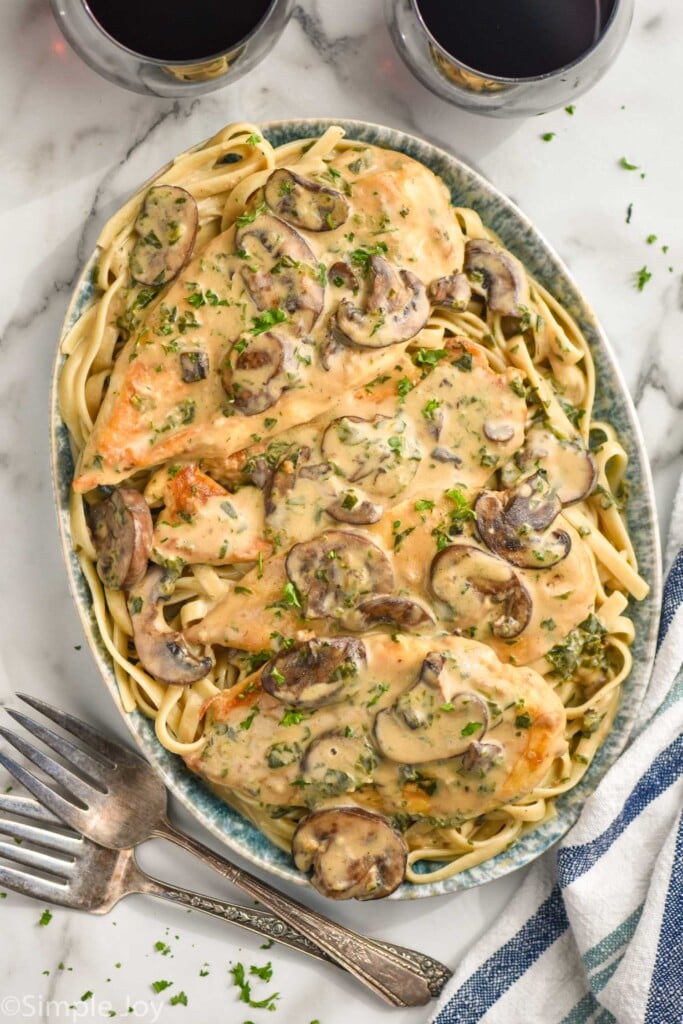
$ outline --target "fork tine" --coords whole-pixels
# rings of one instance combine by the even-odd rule
[[[8,859],[29,868],[35,868],[61,878],[66,881],[70,872],[74,865],[74,859],[73,854],[70,860],[59,858],[13,843],[0,841],[0,858]]]
[[[17,795],[0,794],[0,811],[18,815],[41,821],[63,825],[60,819],[55,817],[50,811],[37,801],[28,797]]]
[[[10,821],[0,817],[0,833],[24,841],[52,850],[74,856],[78,856],[83,844],[81,838],[75,835],[65,835],[46,827],[32,825],[24,822]]]
[[[64,737],[47,727],[35,722],[30,718],[22,713],[9,708],[4,708],[9,715],[29,732],[59,754],[67,761],[73,764],[80,770],[91,777],[94,781],[102,782],[103,763],[100,759],[96,759]]]
[[[138,760],[142,760],[119,743],[110,741],[102,734],[79,719],[46,703],[39,699],[27,694],[17,693],[17,696],[35,710],[40,712],[52,721],[93,749],[98,755],[110,763],[112,767],[118,764],[126,757],[134,757]]]
[[[87,815],[78,807],[64,798],[40,780],[36,778],[21,765],[12,758],[0,751],[0,762],[13,777],[35,796],[37,800],[51,811],[59,818],[78,831],[81,831]]]
[[[11,867],[0,864],[0,886],[18,892],[26,896],[42,900],[47,902],[64,904],[67,893],[66,887],[55,880],[51,881],[38,877]]]
[[[34,747],[22,737],[0,726],[0,736],[17,749],[35,765],[51,777],[67,791],[88,806],[96,795],[102,795],[106,790],[99,789],[87,783],[70,770],[51,758],[42,751]]]

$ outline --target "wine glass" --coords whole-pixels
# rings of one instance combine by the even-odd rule
[[[526,75],[493,74],[468,65],[443,45],[445,33],[439,33],[439,18],[432,18],[428,28],[419,0],[385,0],[386,15],[394,44],[407,66],[424,85],[441,98],[470,111],[498,117],[513,117],[535,115],[573,102],[596,83],[615,59],[625,40],[632,20],[634,0],[596,0],[596,30],[593,42],[574,59],[560,67]],[[487,17],[487,0],[469,0],[476,5],[476,16],[484,22]],[[452,43],[451,51],[458,48]],[[551,4],[557,0],[545,0]]]
[[[255,14],[253,27],[243,36],[217,52],[196,55],[194,59],[170,61],[134,51],[110,34],[97,19],[86,0],[49,0],[53,14],[63,34],[74,50],[93,70],[118,85],[135,92],[166,97],[192,96],[221,88],[237,79],[253,68],[271,49],[281,34],[291,13],[294,0],[274,0],[266,5],[261,17]],[[130,0],[131,18],[136,17],[136,5]],[[139,0],[143,5],[148,0]]]

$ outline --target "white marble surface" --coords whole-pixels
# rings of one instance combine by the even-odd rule
[[[132,188],[167,158],[234,119],[262,120],[295,116],[350,116],[381,122],[422,135],[462,156],[520,204],[569,264],[608,331],[638,409],[654,471],[662,529],[666,528],[674,485],[681,473],[683,438],[683,207],[679,199],[683,143],[679,99],[683,8],[673,0],[641,2],[628,43],[616,65],[591,93],[578,101],[574,117],[560,111],[527,121],[500,122],[469,116],[435,98],[413,79],[392,50],[379,0],[304,0],[267,62],[233,87],[192,102],[171,102],[129,94],[98,78],[64,45],[43,0],[5,0],[0,7],[0,242],[3,254],[0,286],[0,535],[3,539],[0,597],[0,702],[14,703],[13,692],[24,687],[124,736],[83,640],[60,559],[48,464],[48,383],[56,341],[72,284],[103,222]],[[182,913],[144,897],[132,897],[103,919],[56,909],[49,927],[38,926],[43,907],[11,893],[0,902],[0,1019],[80,1020],[108,1018],[109,1011],[140,1021],[204,1020],[344,1024],[352,1017],[373,1024],[393,1018],[408,1024],[426,1019],[426,1011],[391,1011],[337,973],[277,948],[262,952],[258,940],[195,914]],[[418,903],[330,907],[338,919],[370,933],[417,946],[455,965],[461,953],[494,919],[520,881],[520,874],[480,890]],[[156,843],[141,851],[141,862],[162,876],[219,895],[226,889],[185,855]],[[273,960],[273,983],[255,982],[255,996],[280,991],[277,1015],[239,1003],[228,972],[231,961],[261,964]],[[640,294],[633,285],[633,273],[646,264],[653,277]],[[620,168],[621,156],[639,165],[646,176]],[[150,986],[158,978],[174,982],[158,996]],[[171,945],[166,957],[153,949],[159,939]],[[168,1003],[182,989],[189,1007]],[[549,130],[557,133],[550,143],[540,137]]]

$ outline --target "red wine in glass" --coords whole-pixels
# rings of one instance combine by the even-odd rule
[[[233,3],[228,0],[87,0],[87,5],[95,20],[105,32],[121,45],[141,56],[164,62],[200,61],[224,53],[245,39],[260,23],[272,5],[272,0],[243,0],[239,3]]]
[[[436,42],[459,63],[483,74],[503,78],[533,78],[552,73],[575,62],[597,42],[611,15],[615,0],[417,0],[417,7],[427,29]]]

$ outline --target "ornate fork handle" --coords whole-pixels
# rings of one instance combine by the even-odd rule
[[[244,928],[288,946],[324,962],[340,967],[338,963],[329,956],[317,945],[272,913],[256,908],[242,907],[192,892],[145,875],[145,880],[138,887],[144,893],[161,897],[179,905],[199,911]],[[384,947],[394,951],[404,960],[415,965],[424,975],[433,997],[437,996],[451,975],[451,971],[439,962],[423,954],[389,943],[383,943]]]
[[[440,993],[451,972],[443,965],[414,951],[378,943],[333,922],[295,900],[286,896],[256,877],[219,856],[194,838],[186,835],[166,821],[155,830],[155,834],[169,839],[199,857],[239,888],[271,910],[297,933],[305,938],[328,957],[361,980],[389,1003],[398,1006],[414,1006],[423,1005]]]

